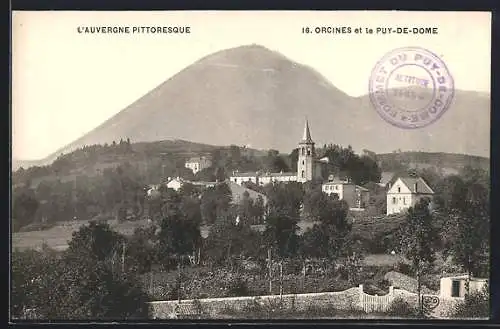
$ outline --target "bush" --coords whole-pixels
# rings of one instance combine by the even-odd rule
[[[410,265],[404,262],[399,261],[395,266],[395,269],[396,271],[406,275],[413,276],[413,272]]]
[[[419,317],[419,313],[417,308],[411,305],[405,300],[404,299],[399,297],[399,298],[394,299],[390,306],[389,307],[387,314],[395,317],[406,318],[414,318]]]
[[[231,282],[230,283],[226,293],[227,297],[236,297],[249,296],[250,292],[248,286],[247,281],[241,278],[242,277],[238,277]]]
[[[457,304],[453,309],[451,313],[451,317],[456,318],[489,318],[490,314],[490,310],[489,295],[488,284],[482,290],[478,292],[474,292],[465,297],[464,301]]]

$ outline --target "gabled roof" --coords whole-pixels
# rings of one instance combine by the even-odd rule
[[[291,172],[281,172],[279,173],[270,173],[262,174],[261,177],[275,177],[292,176],[297,176],[297,173]]]
[[[210,158],[206,156],[197,156],[189,158],[186,162],[189,163],[196,163],[201,161],[202,160],[210,160]]]
[[[254,177],[258,176],[258,173],[256,172],[233,172],[231,176],[232,177]]]
[[[356,185],[356,188],[362,191],[369,191],[369,189],[363,187],[358,185]]]
[[[411,192],[411,193],[418,194],[434,194],[434,192],[428,185],[421,177],[399,177],[399,178],[403,183]]]

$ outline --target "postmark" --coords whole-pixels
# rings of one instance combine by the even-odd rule
[[[421,128],[430,125],[441,117],[448,109],[454,98],[454,81],[452,76],[443,60],[427,49],[416,47],[406,47],[393,50],[386,54],[375,66],[372,71],[369,82],[369,93],[372,104],[382,118],[394,126],[409,129]]]

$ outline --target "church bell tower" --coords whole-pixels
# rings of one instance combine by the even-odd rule
[[[302,183],[310,181],[314,178],[314,160],[315,152],[314,143],[311,137],[308,121],[306,118],[302,140],[299,143],[298,150],[299,156],[298,154],[297,175],[297,181]]]

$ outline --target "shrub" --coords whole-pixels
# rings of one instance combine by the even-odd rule
[[[242,277],[238,277],[231,282],[230,283],[226,293],[227,297],[234,297],[249,296],[250,292],[248,286],[247,281],[241,278]]]
[[[453,309],[450,315],[455,318],[488,318],[490,314],[489,293],[487,284],[481,291],[474,292],[465,297],[464,301],[457,304]]]
[[[419,311],[418,313],[418,309],[414,306],[410,305],[407,301],[402,298],[395,298],[389,307],[387,314],[396,317],[407,318],[411,318],[418,317]]]
[[[395,266],[395,269],[396,271],[406,275],[412,276],[413,274],[413,272],[410,265],[404,262],[399,261]]]

